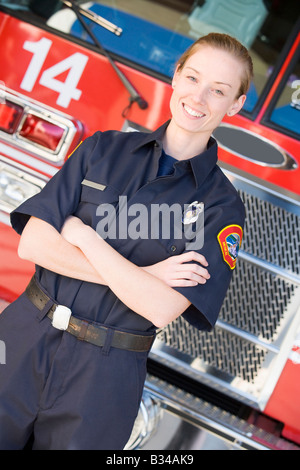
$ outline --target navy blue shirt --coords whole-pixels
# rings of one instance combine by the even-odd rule
[[[106,230],[107,240],[118,252],[138,266],[147,266],[189,250],[190,239],[185,236],[183,220],[186,206],[196,202],[204,203],[204,245],[197,250],[205,256],[209,264],[210,279],[202,286],[174,288],[190,300],[191,305],[183,314],[184,318],[199,329],[211,329],[216,321],[231,278],[241,240],[245,214],[244,206],[235,189],[217,165],[217,142],[211,137],[206,151],[190,159],[172,162],[173,170],[169,175],[157,176],[164,132],[168,122],[152,133],[128,133],[117,131],[97,132],[82,143],[40,193],[27,200],[11,214],[11,224],[20,235],[31,215],[44,220],[60,231],[66,218],[73,214],[97,230]],[[41,284],[58,303],[70,307],[74,315],[115,327],[138,331],[151,331],[154,327],[152,323],[129,309],[115,295],[107,286],[82,281],[59,275],[36,265],[36,275]],[[166,235],[151,226],[151,207],[181,205],[180,218],[171,227],[170,233]],[[114,209],[116,218],[109,219],[108,214],[112,215]],[[148,215],[142,214],[145,207],[149,209]],[[178,233],[178,226],[183,233],[181,239]],[[137,284],[135,295],[139,296],[139,288]],[[149,227],[145,222],[145,217],[149,217]],[[123,203],[126,210],[120,210]],[[110,225],[104,223],[110,219]],[[136,236],[140,228],[140,236]]]

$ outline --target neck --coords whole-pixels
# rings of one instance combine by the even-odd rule
[[[200,154],[207,149],[207,144],[210,137],[206,133],[200,134],[199,133],[195,134],[178,127],[171,121],[166,130],[163,142],[163,147],[166,153],[172,156],[178,160],[185,160],[193,157]]]

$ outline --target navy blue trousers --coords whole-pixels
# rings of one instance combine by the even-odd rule
[[[40,313],[23,294],[0,315],[0,340],[5,343],[6,353],[6,364],[0,364],[0,450],[23,449],[30,436],[34,435],[33,450],[119,450],[125,446],[129,438],[138,411],[146,373],[147,353],[139,353],[111,348],[107,345],[103,349],[77,339],[69,333],[55,329],[47,317],[41,318]]]

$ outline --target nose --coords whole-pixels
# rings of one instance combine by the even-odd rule
[[[206,95],[207,93],[205,88],[201,87],[201,88],[199,87],[195,92],[193,96],[193,97],[195,104],[199,104],[203,105],[206,104]]]

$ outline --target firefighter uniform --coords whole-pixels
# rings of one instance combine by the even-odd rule
[[[0,339],[6,343],[6,365],[0,367],[0,449],[22,448],[34,428],[35,449],[121,449],[126,444],[139,407],[146,371],[146,361],[156,328],[151,322],[127,308],[108,287],[62,276],[36,265],[35,277],[26,291],[0,315]],[[212,137],[205,152],[188,160],[178,161],[162,154],[162,140],[168,122],[152,133],[128,133],[116,131],[98,132],[84,141],[39,194],[26,201],[10,215],[12,226],[20,235],[31,215],[44,220],[60,231],[65,220],[70,215],[74,215],[97,230],[103,229],[107,240],[118,252],[138,266],[147,266],[191,249],[193,241],[183,229],[186,225],[195,226],[195,222],[202,212],[204,220],[204,244],[196,249],[207,258],[211,278],[203,285],[174,288],[190,300],[191,306],[182,314],[195,328],[209,330],[215,323],[232,275],[241,241],[244,218],[244,207],[235,189],[217,165],[217,145]],[[137,209],[159,207],[164,204],[170,207],[174,204],[182,208],[181,218],[182,238],[174,228],[166,237],[160,229],[154,233],[149,226],[137,236],[131,236],[130,223],[137,229]],[[53,316],[57,304],[71,308],[72,315],[68,329],[64,331],[52,326]]]

